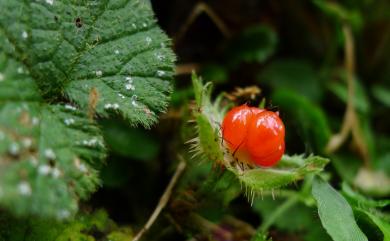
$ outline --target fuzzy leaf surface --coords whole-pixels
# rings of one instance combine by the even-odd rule
[[[105,0],[101,1],[91,0],[75,2],[68,0],[26,1],[16,1],[0,0],[0,38],[3,45],[1,51],[23,63],[36,83],[42,96],[50,100],[57,100],[65,97],[76,103],[86,111],[91,104],[91,93],[95,93],[93,106],[97,114],[105,116],[113,112],[117,112],[124,116],[132,125],[142,124],[147,128],[156,121],[158,112],[165,110],[171,89],[170,81],[173,75],[173,63],[175,58],[171,50],[167,47],[170,43],[167,37],[156,24],[150,4],[146,1],[132,0]],[[4,83],[9,77],[3,75]]]
[[[4,52],[0,54],[0,71],[5,77],[0,83],[0,200],[0,205],[8,209],[17,215],[25,215],[32,214],[59,219],[65,219],[71,217],[78,209],[78,200],[85,198],[96,189],[99,182],[97,176],[96,170],[104,156],[104,150],[103,141],[98,129],[84,113],[69,105],[54,104],[50,105],[42,102],[37,86],[30,76],[24,65],[13,58],[8,56]]]

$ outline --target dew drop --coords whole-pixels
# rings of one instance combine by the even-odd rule
[[[113,109],[118,109],[119,108],[119,104],[117,103],[115,103],[112,105]]]
[[[49,165],[43,164],[45,165],[40,165],[38,168],[38,173],[42,175],[48,175],[51,171],[51,167]]]
[[[17,69],[17,73],[22,74],[24,71],[22,67],[18,67]]]
[[[0,73],[0,82],[4,81],[5,77],[4,78],[4,74]]]
[[[152,41],[153,40],[149,37],[145,37],[147,38],[145,40],[148,45],[150,45]]]
[[[158,76],[161,77],[165,75],[165,72],[161,70],[158,70],[157,73]]]
[[[65,105],[65,109],[70,110],[71,110],[75,111],[76,109],[77,108],[71,105],[67,104]]]
[[[64,121],[65,125],[69,125],[67,126],[74,124],[75,122],[76,121],[72,118],[68,118],[70,119],[65,119]]]
[[[52,176],[55,178],[59,178],[61,174],[61,172],[58,168],[54,168],[52,171]]]
[[[97,77],[101,77],[103,73],[102,72],[101,70],[96,70],[95,73]]]
[[[52,5],[53,5],[54,1],[55,0],[46,0],[46,3]]]
[[[32,145],[32,139],[30,138],[23,138],[22,141],[22,145],[26,148],[30,148]]]
[[[22,34],[22,38],[27,39],[28,37],[28,33],[25,31],[23,31]]]
[[[157,59],[161,61],[165,59],[163,58],[165,58],[162,54],[158,53],[155,55]]]
[[[32,120],[32,125],[36,126],[37,125],[39,124],[39,119],[37,117],[33,117]]]
[[[138,107],[137,99],[138,99],[137,95],[133,95],[131,98],[131,103],[134,107]]]
[[[20,148],[19,144],[14,142],[15,143],[11,143],[11,145],[9,147],[9,153],[14,156],[18,155],[20,152]]]
[[[30,158],[30,162],[31,162],[33,166],[37,166],[38,165],[38,161],[36,157],[35,158],[34,156]]]
[[[23,181],[19,183],[17,188],[18,188],[19,193],[24,196],[30,196],[32,194],[32,190],[30,184],[28,182],[24,181]]]
[[[83,140],[82,143],[83,145],[88,146],[96,146],[98,144],[98,140],[95,138],[94,138],[90,140]],[[110,107],[113,108],[115,107],[112,107],[114,104]]]
[[[57,214],[57,218],[60,220],[62,220],[66,219],[70,217],[70,212],[68,210],[64,209],[60,210],[59,210]]]
[[[143,27],[145,27],[146,29],[147,25],[146,23],[145,23],[143,23]]]
[[[133,86],[131,83],[128,83],[126,84],[125,85],[126,90],[135,90],[134,84]]]
[[[79,170],[84,173],[88,171],[88,170],[85,164],[81,163],[80,164],[78,167]]]
[[[118,96],[123,99],[125,99],[125,96],[123,94],[119,93]]]
[[[124,79],[130,83],[134,82],[133,81],[132,77],[128,76]]]
[[[46,149],[44,150],[44,154],[45,158],[50,159],[48,160],[53,160],[57,157],[56,156],[54,152],[51,148]]]

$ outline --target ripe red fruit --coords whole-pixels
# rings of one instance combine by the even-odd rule
[[[260,166],[267,167],[275,165],[281,158],[285,149],[284,139],[285,135],[285,128],[283,123],[277,113],[254,107],[250,107],[246,105],[242,105],[234,108],[227,113],[222,124],[222,136],[228,147],[236,158],[241,161]]]

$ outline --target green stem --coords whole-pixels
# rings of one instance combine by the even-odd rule
[[[265,233],[268,229],[276,220],[279,217],[285,212],[299,201],[299,194],[292,196],[289,198],[273,212],[269,218],[263,222],[259,229],[262,233]]]

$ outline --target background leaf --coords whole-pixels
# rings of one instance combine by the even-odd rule
[[[360,229],[357,224],[354,218],[352,210],[350,206],[346,200],[335,190],[326,182],[319,177],[315,177],[313,184],[312,193],[317,202],[318,210],[319,214],[322,224],[334,241],[366,241],[368,240],[364,233]]]

